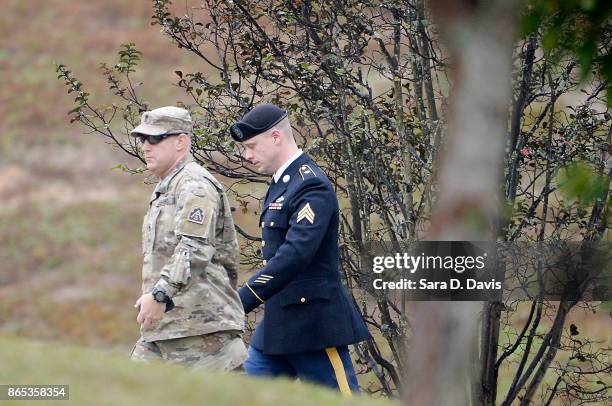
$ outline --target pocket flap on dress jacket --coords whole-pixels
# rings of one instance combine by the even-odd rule
[[[264,223],[264,227],[277,228],[288,228],[289,222],[288,216],[287,212],[283,211],[278,211],[274,210],[269,212],[263,217],[265,218]]]
[[[280,293],[280,303],[281,307],[284,307],[295,304],[304,305],[309,303],[314,300],[329,300],[332,294],[333,286],[329,285],[329,281],[323,280],[305,280],[305,281],[293,283],[287,287]]]

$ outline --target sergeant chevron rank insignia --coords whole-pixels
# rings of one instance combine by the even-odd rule
[[[188,221],[199,224],[203,224],[204,219],[203,210],[200,208],[193,208],[189,213],[188,217]]]
[[[297,223],[304,219],[308,220],[311,224],[314,224],[315,214],[313,210],[311,208],[309,203],[306,203],[298,213],[297,219]]]

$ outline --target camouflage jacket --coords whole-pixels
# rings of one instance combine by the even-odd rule
[[[221,185],[207,170],[196,163],[190,155],[183,160],[162,180],[158,183],[152,195],[149,208],[143,222],[142,237],[144,261],[142,273],[143,281],[142,288],[143,294],[149,292],[156,286],[166,291],[173,300],[176,307],[165,314],[155,326],[147,329],[140,327],[144,341],[152,341],[205,334],[226,330],[243,330],[245,315],[236,289],[237,273],[239,265],[239,250],[228,200]]]

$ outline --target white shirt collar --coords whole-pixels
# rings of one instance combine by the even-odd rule
[[[301,155],[303,151],[301,149],[297,149],[299,150],[290,158],[275,172],[273,176],[275,184],[277,182],[278,182],[284,171]]]

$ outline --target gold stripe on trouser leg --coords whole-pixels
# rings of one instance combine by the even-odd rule
[[[340,391],[344,397],[351,397],[352,393],[350,388],[348,382],[343,364],[338,352],[335,347],[331,347],[325,349],[334,370],[336,378]]]

